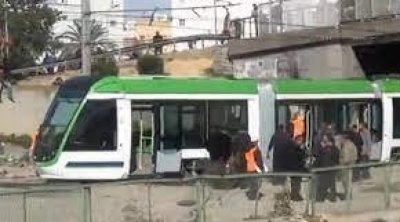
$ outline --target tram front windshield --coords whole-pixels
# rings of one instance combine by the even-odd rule
[[[39,130],[39,134],[37,140],[36,146],[34,150],[34,160],[39,162],[44,161],[50,160],[55,157],[56,152],[59,147],[63,137],[71,120],[79,106],[85,95],[87,91],[78,88],[65,86],[61,86],[56,96],[53,100],[49,108],[44,121]]]

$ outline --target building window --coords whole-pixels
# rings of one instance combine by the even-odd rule
[[[179,26],[185,26],[185,19],[179,19]]]
[[[115,27],[116,25],[116,21],[115,20],[111,20],[110,23],[110,27]]]

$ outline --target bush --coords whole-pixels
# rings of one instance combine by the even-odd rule
[[[137,66],[139,74],[142,74],[147,75],[145,74],[151,75],[155,75],[164,74],[164,63],[163,59],[157,56],[151,55],[146,55],[144,56],[139,58],[138,61]]]
[[[21,146],[25,148],[29,148],[32,142],[31,136],[27,135],[28,134],[18,135],[18,136],[14,134],[8,135],[0,134],[0,142],[10,143],[12,144]]]
[[[118,75],[119,71],[119,69],[114,58],[112,57],[105,57],[103,58],[99,58],[92,66],[92,75],[97,76],[107,76],[109,75],[114,76]]]

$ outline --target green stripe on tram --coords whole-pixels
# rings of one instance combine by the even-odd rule
[[[91,92],[100,93],[116,93],[139,94],[257,94],[258,90],[257,83],[255,80],[236,80],[222,79],[182,78],[156,77],[154,78],[126,78],[108,77],[99,81],[91,88]]]
[[[379,86],[380,85],[382,92],[387,93],[400,93],[400,80],[398,79],[384,79],[386,80],[382,80],[378,81]]]
[[[374,91],[370,81],[366,80],[278,80],[273,83],[274,90],[278,94],[354,94],[373,93]]]

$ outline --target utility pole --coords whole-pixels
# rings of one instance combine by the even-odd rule
[[[219,34],[217,32],[217,14],[216,1],[218,0],[214,0],[214,33],[215,35]]]
[[[90,20],[91,15],[90,8],[90,0],[81,0],[82,25],[81,42],[81,53],[82,69],[82,73],[85,75],[90,75],[91,73],[91,51],[90,34],[91,18]]]
[[[7,4],[6,0],[3,0],[4,8],[5,8],[4,13],[4,40],[6,44],[5,45],[5,55],[4,55],[6,59],[8,59],[9,51],[9,42],[8,25],[8,11]]]

